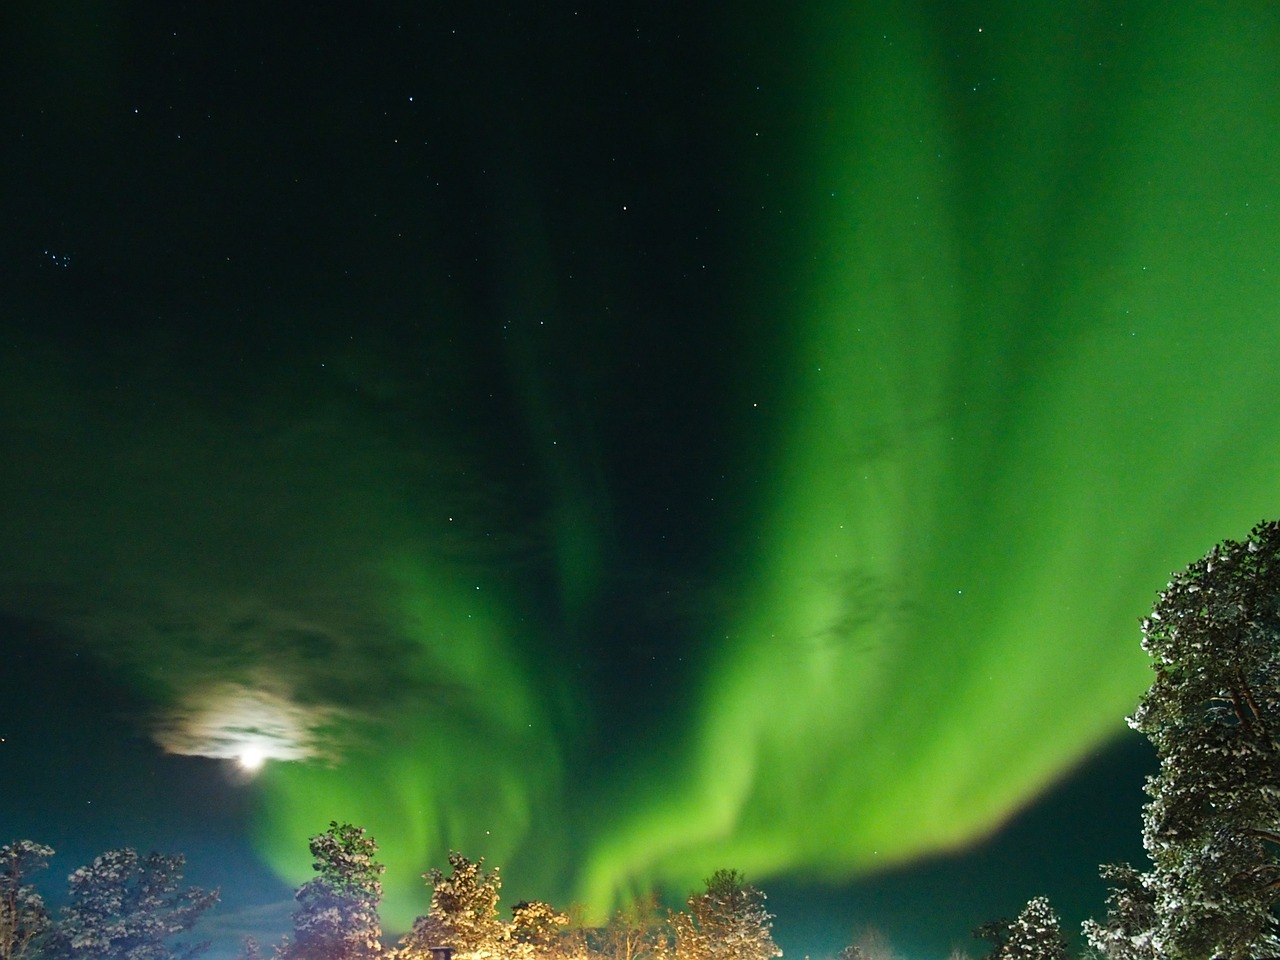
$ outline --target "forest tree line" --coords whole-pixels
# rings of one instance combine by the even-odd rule
[[[1148,783],[1142,837],[1149,861],[1142,870],[1129,864],[1105,864],[1100,871],[1111,887],[1102,920],[1086,920],[1081,931],[1085,953],[1096,960],[1280,960],[1280,604],[1280,521],[1258,524],[1243,542],[1225,541],[1171,580],[1142,624],[1142,645],[1153,661],[1155,679],[1128,723],[1150,739],[1160,762]],[[315,876],[296,891],[291,933],[267,949],[271,960],[440,960],[443,947],[457,960],[771,960],[780,956],[763,893],[734,870],[718,871],[676,911],[664,910],[653,898],[638,900],[599,926],[587,926],[543,901],[518,901],[505,921],[499,914],[500,872],[453,852],[449,872],[429,872],[430,908],[397,943],[385,943],[378,915],[382,892],[376,842],[359,826],[334,822],[310,841]],[[208,946],[188,939],[198,919],[217,902],[217,893],[181,885],[182,857],[112,850],[70,874],[66,902],[55,918],[30,881],[54,851],[24,839],[0,848],[0,960],[189,960]],[[1071,954],[1060,919],[1047,899],[1034,896],[1016,918],[987,922],[973,933],[987,944],[987,960],[1069,960]],[[864,940],[843,949],[839,960],[884,960],[885,951]],[[240,960],[266,960],[260,945],[246,940]]]
[[[500,871],[456,853],[449,854],[450,873],[434,870],[425,876],[431,891],[429,908],[396,943],[384,937],[379,916],[384,866],[377,859],[378,844],[362,827],[334,822],[310,841],[315,876],[296,890],[291,932],[266,950],[251,937],[245,941],[238,960],[440,960],[442,947],[455,960],[773,960],[783,954],[773,939],[764,894],[733,870],[720,870],[686,901],[686,911],[666,911],[653,896],[637,899],[600,926],[586,926],[544,901],[520,901],[511,907],[511,920],[500,918]],[[70,874],[67,901],[55,917],[30,881],[54,851],[25,839],[0,848],[0,960],[192,960],[210,946],[189,937],[199,918],[217,903],[219,893],[182,885],[182,856],[140,855],[130,849],[110,851]]]

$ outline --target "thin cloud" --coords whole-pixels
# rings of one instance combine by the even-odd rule
[[[210,687],[185,691],[177,705],[162,713],[153,732],[154,738],[168,753],[240,760],[250,757],[279,760],[333,759],[335,748],[331,732],[341,712],[331,707],[304,706],[269,691],[229,682]]]

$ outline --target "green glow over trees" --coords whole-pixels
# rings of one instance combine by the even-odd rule
[[[230,759],[259,750],[257,846],[276,871],[295,884],[311,874],[298,840],[331,820],[364,824],[385,844],[384,922],[401,933],[421,909],[421,873],[455,849],[501,864],[516,895],[585,903],[600,915],[651,888],[689,889],[726,863],[757,877],[844,878],[977,842],[1119,731],[1148,679],[1132,623],[1174,567],[1274,510],[1280,425],[1275,304],[1280,303],[1280,112],[1276,12],[1255,4],[1193,11],[1154,0],[1098,5],[819,2],[735,13],[711,72],[733,89],[724,118],[726,236],[715,330],[732,376],[706,459],[725,475],[718,502],[672,503],[675,513],[713,512],[700,606],[692,635],[654,639],[671,687],[641,703],[625,736],[608,727],[609,696],[582,662],[615,656],[621,626],[606,586],[635,572],[614,562],[612,468],[667,465],[665,450],[609,460],[588,428],[596,396],[558,383],[531,336],[469,358],[470,332],[483,322],[419,251],[403,275],[370,274],[369,289],[412,284],[416,302],[356,302],[413,318],[395,330],[282,291],[250,318],[268,332],[209,358],[202,342],[137,343],[103,363],[69,354],[44,329],[16,333],[0,360],[5,450],[28,469],[0,472],[7,527],[0,549],[6,615],[48,627],[93,655],[166,719],[155,738],[169,750]],[[493,246],[514,252],[491,298],[516,322],[545,317],[602,394],[630,363],[610,341],[621,327],[586,331],[553,294],[554,251],[540,259],[536,221],[563,203],[590,207],[619,183],[567,202],[530,169],[515,191],[528,211]],[[629,290],[604,280],[579,302],[618,302]],[[614,221],[583,211],[584,238],[608,238]],[[226,317],[193,311],[192,330],[223,329]],[[419,310],[432,334],[411,338]],[[443,231],[421,249],[451,247]]]
[[[775,311],[791,335],[776,465],[760,496],[739,578],[744,595],[717,636],[682,762],[598,838],[584,890],[600,902],[638,876],[687,882],[726,861],[762,877],[791,871],[839,876],[974,842],[1111,735],[1146,683],[1146,663],[1131,641],[1134,617],[1172,568],[1226,531],[1241,531],[1272,505],[1275,481],[1262,461],[1231,452],[1257,448],[1248,431],[1280,414],[1261,344],[1275,344],[1280,275],[1261,251],[1275,248],[1277,184],[1267,158],[1280,144],[1272,100],[1275,62],[1250,43],[1248,17],[1165,17],[1154,4],[1125,5],[1133,41],[1097,60],[1062,39],[1106,33],[1089,15],[1018,4],[987,6],[966,37],[934,30],[927,4],[807,4],[800,48],[813,66],[793,190],[774,197],[793,266],[748,317]],[[656,770],[638,762],[632,779],[649,781]],[[1222,134],[1230,116],[1242,127],[1242,139]]]

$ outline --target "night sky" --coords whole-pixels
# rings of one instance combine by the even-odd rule
[[[1149,680],[1136,625],[1172,572],[1280,510],[1274,452],[1280,437],[1280,10],[1268,3],[806,2],[261,4],[60,0],[7,11],[0,26],[0,224],[0,842],[25,836],[57,847],[52,881],[107,848],[128,844],[188,854],[188,879],[224,890],[209,929],[226,952],[241,932],[285,933],[291,888],[308,876],[307,838],[335,819],[368,827],[388,864],[385,926],[399,932],[428,904],[420,874],[454,849],[503,867],[506,901],[537,898],[602,910],[654,888],[674,903],[718,867],[735,867],[768,892],[788,957],[833,953],[857,927],[878,924],[910,960],[940,958],[978,923],[1048,893],[1071,925],[1103,908],[1098,862],[1137,857],[1146,745],[1123,724]]]

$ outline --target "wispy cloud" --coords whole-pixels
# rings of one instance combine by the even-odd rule
[[[341,712],[332,707],[304,706],[271,692],[234,683],[224,683],[209,687],[187,690],[176,705],[161,714],[153,731],[156,741],[169,753],[243,760],[250,757],[257,759],[298,760],[333,757],[334,746],[331,731]]]

